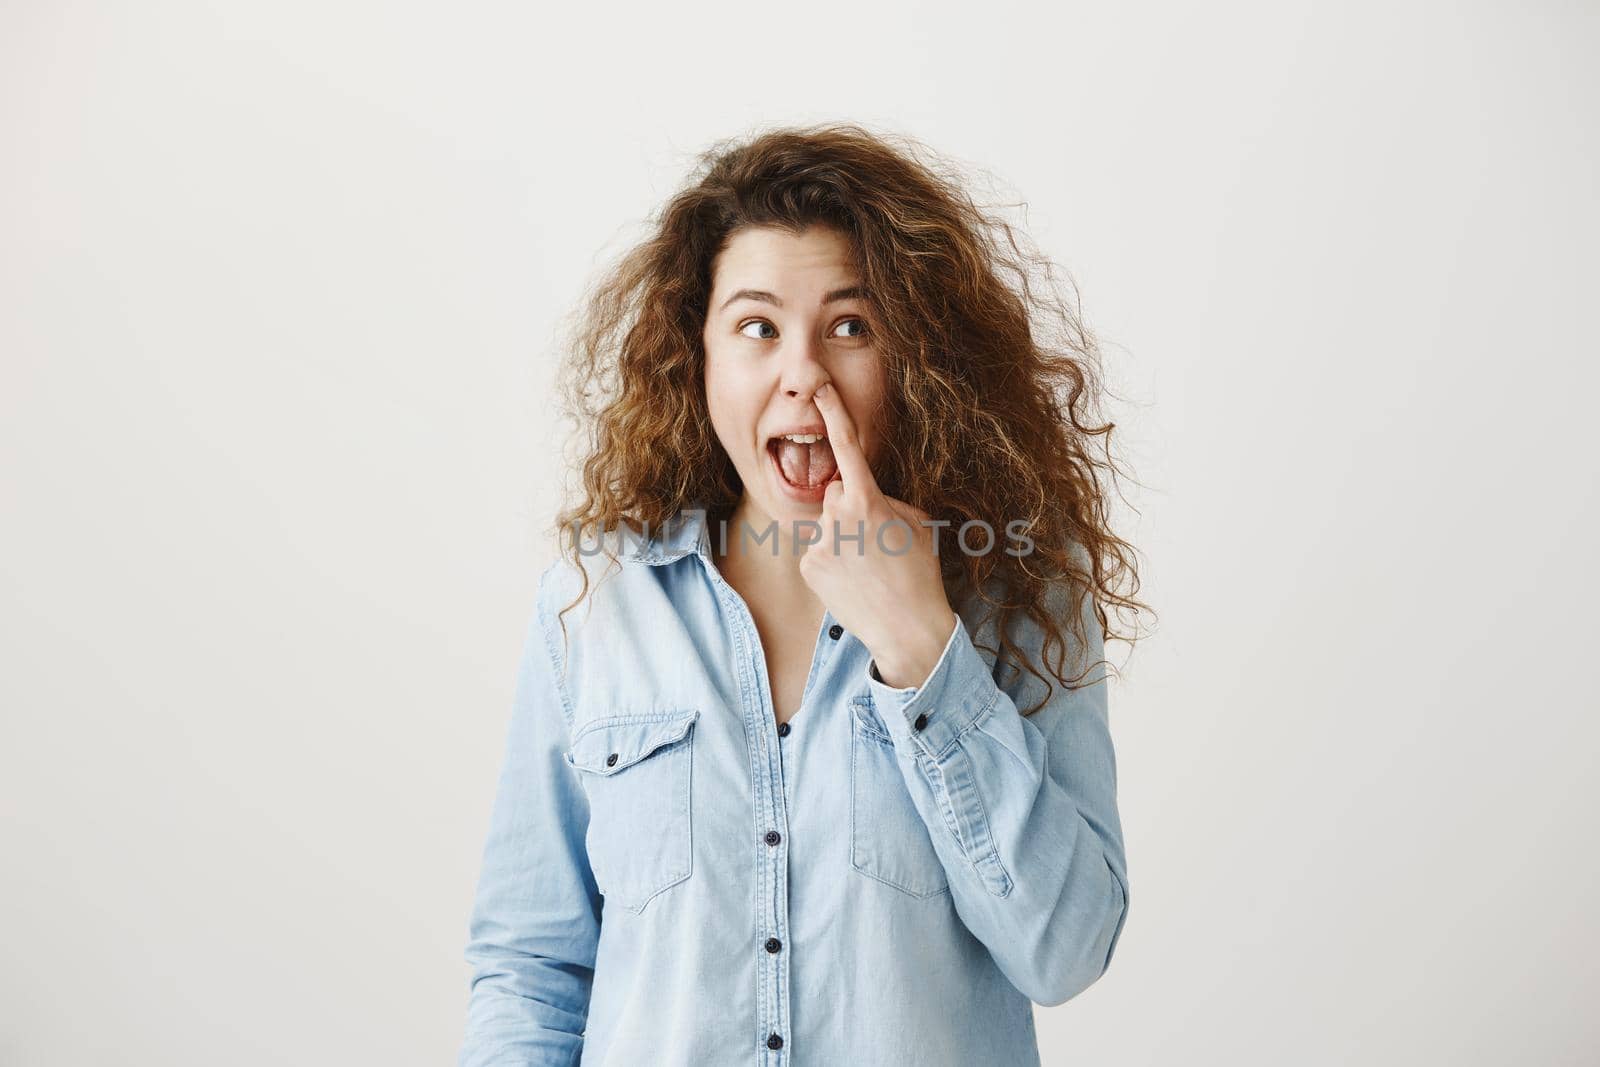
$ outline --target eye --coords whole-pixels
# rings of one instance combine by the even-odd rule
[[[773,335],[757,336],[746,332],[750,326],[764,326],[772,329],[772,324],[766,319],[752,319],[740,324],[736,331],[744,336],[754,339],[765,340],[772,339]],[[844,336],[852,338],[860,338],[865,336],[867,332],[867,325],[866,320],[860,317],[853,317],[842,320],[835,328],[835,332],[841,326],[848,323],[854,323],[857,328],[855,332]]]

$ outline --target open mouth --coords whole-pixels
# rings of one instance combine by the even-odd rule
[[[779,475],[791,488],[801,491],[821,490],[837,474],[837,465],[830,445],[825,436],[815,434],[790,434],[768,439],[767,450]]]

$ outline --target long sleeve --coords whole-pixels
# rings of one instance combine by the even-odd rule
[[[581,1059],[600,922],[599,895],[584,847],[589,815],[587,798],[561,754],[570,744],[569,713],[558,681],[559,646],[553,638],[544,600],[547,571],[523,648],[515,699],[471,917],[466,958],[472,968],[465,1035],[459,1056],[460,1067],[569,1067]]]
[[[1109,730],[1106,682],[1098,673],[1093,684],[1068,692],[1054,680],[1049,702],[1026,718],[975,646],[960,616],[939,660],[922,686],[896,689],[881,681],[872,663],[867,670],[873,698],[900,758],[896,759],[947,873],[956,912],[1019,991],[1045,1006],[1061,1004],[1094,983],[1108,967],[1128,910],[1126,863],[1116,799],[1115,757]],[[1102,657],[1103,635],[1086,595],[1081,608],[1089,638],[1088,654],[1069,675]],[[1042,634],[1029,625],[1027,646],[1036,663]]]

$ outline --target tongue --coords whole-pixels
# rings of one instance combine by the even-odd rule
[[[777,446],[779,462],[784,475],[792,484],[805,488],[812,488],[824,484],[832,478],[838,467],[828,441],[807,445],[780,439]]]

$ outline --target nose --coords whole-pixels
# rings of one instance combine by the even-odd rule
[[[808,402],[820,386],[831,380],[829,373],[818,357],[821,348],[817,342],[807,339],[801,339],[787,346],[782,358],[780,376],[780,387],[786,396]]]

